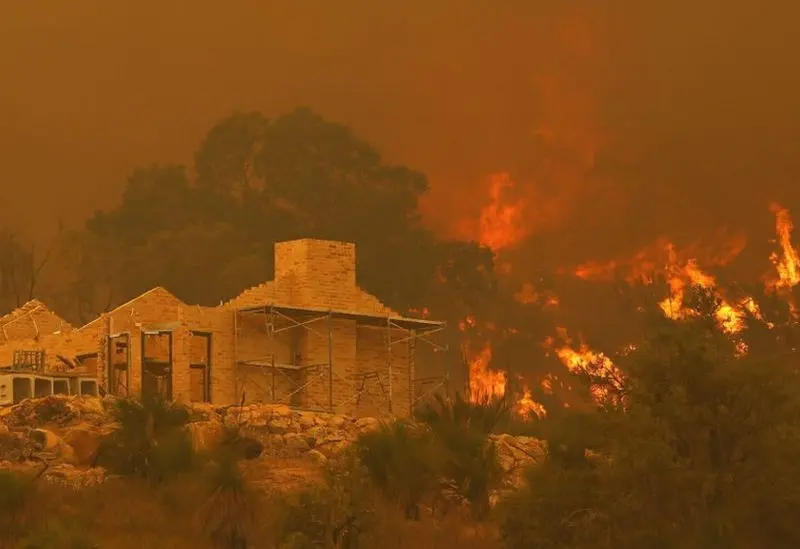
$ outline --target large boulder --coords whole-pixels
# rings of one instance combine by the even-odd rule
[[[50,460],[71,464],[75,464],[75,456],[73,448],[65,443],[63,439],[51,430],[43,429],[31,429],[29,436],[37,456]]]
[[[66,430],[61,438],[73,451],[74,462],[78,465],[91,465],[95,462],[103,440],[107,436],[111,433],[113,429],[111,425],[95,425],[88,423],[81,423]]]
[[[187,406],[190,416],[190,422],[220,422],[222,418],[217,408],[210,404],[206,403],[191,403]]]
[[[210,421],[207,420],[190,423],[186,426],[191,439],[193,448],[196,452],[203,453],[213,451],[219,443],[224,431],[224,425],[218,421]]]

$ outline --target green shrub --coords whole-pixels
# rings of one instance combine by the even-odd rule
[[[185,407],[158,399],[135,400],[125,399],[117,402],[112,416],[120,426],[102,442],[98,457],[98,464],[118,474],[144,477],[154,482],[161,482],[189,469],[194,463],[194,453],[190,436],[186,429],[189,414]]]
[[[496,449],[488,437],[509,418],[509,411],[505,399],[488,400],[478,403],[472,403],[457,394],[453,400],[446,400],[438,395],[434,402],[424,407],[417,417],[428,426],[435,442],[441,447],[441,474],[452,482],[460,494],[469,502],[476,517],[483,517],[489,512],[489,493],[499,480],[501,471],[498,462]]]
[[[256,518],[256,511],[262,507],[262,498],[249,484],[240,467],[240,461],[257,458],[263,451],[263,445],[256,440],[245,436],[238,427],[226,426],[215,448],[205,456],[206,462],[203,476],[204,492],[204,501],[199,509],[197,517],[202,529],[215,548],[222,549],[244,549],[248,547],[255,536]]]
[[[220,549],[246,549],[252,539],[258,505],[257,496],[248,484],[239,467],[237,456],[231,452],[219,453],[208,465],[205,474],[205,499],[198,512],[199,523],[214,547]]]
[[[356,444],[359,459],[368,472],[373,483],[388,499],[401,505],[408,518],[419,518],[419,505],[426,496],[430,494],[437,482],[440,465],[436,446],[429,430],[416,427],[406,422],[397,421],[360,436]]]
[[[329,461],[325,469],[325,484],[297,494],[279,496],[273,503],[273,515],[277,521],[270,527],[276,536],[275,545],[283,549],[304,549],[308,547],[337,547],[341,549],[364,547],[364,541],[379,533],[381,526],[376,513],[378,500],[367,470],[361,464],[354,450]]]

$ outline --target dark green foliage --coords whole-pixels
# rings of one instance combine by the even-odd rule
[[[438,395],[433,403],[423,408],[418,414],[419,424],[415,425],[404,421],[396,421],[360,437],[356,445],[360,461],[369,473],[373,483],[386,498],[401,505],[408,519],[419,519],[419,504],[427,498],[434,502],[448,486],[454,486],[457,493],[468,501],[476,517],[485,517],[489,510],[489,495],[499,478],[500,471],[495,448],[488,436],[508,417],[508,407],[504,400],[489,401],[478,404],[470,403],[458,395],[451,402]]]
[[[205,500],[198,512],[198,522],[207,534],[214,547],[220,549],[246,549],[252,536],[252,532],[256,519],[257,502],[255,493],[250,488],[239,467],[239,455],[229,450],[217,453],[207,466],[205,474]]]
[[[141,476],[155,482],[161,482],[190,469],[194,460],[194,454],[190,437],[186,429],[189,415],[185,407],[158,399],[146,399],[142,401],[125,399],[117,401],[113,415],[119,426],[112,434],[103,441],[98,456],[98,463],[118,474]]]
[[[387,498],[400,504],[408,518],[418,518],[419,514],[418,506],[435,485],[440,471],[439,450],[430,432],[402,421],[396,421],[359,437],[357,447],[360,460],[367,470],[376,486]]]
[[[331,536],[332,530],[330,523],[332,511],[327,490],[323,489],[316,491],[307,491],[296,496],[284,498],[281,504],[283,512],[281,526],[280,547],[287,549],[302,549],[306,547],[314,547],[325,546]]]
[[[477,517],[484,517],[489,512],[489,493],[499,479],[500,471],[494,444],[490,443],[489,436],[500,425],[507,421],[509,414],[508,402],[504,399],[487,400],[479,403],[471,403],[458,394],[451,402],[438,395],[433,403],[423,408],[418,415],[419,419],[428,426],[435,440],[442,450],[441,474],[447,479],[453,482],[462,496],[471,503],[471,508]]]
[[[195,153],[193,170],[171,164],[153,165],[133,170],[118,207],[96,214],[87,224],[87,231],[65,241],[59,255],[70,265],[75,282],[63,307],[68,318],[92,317],[90,312],[111,308],[154,286],[164,286],[185,302],[213,305],[222,297],[235,297],[242,289],[262,282],[272,276],[273,242],[295,238],[317,238],[358,242],[359,279],[364,288],[398,311],[427,307],[439,318],[459,320],[469,313],[485,315],[497,293],[492,252],[473,243],[441,241],[421,224],[417,204],[428,188],[425,175],[412,169],[386,162],[377,149],[344,126],[302,107],[270,120],[258,112],[236,112],[219,121],[207,133]]]
[[[276,545],[285,549],[302,549],[308,547],[334,547],[344,549],[356,549],[360,543],[382,533],[376,511],[378,504],[369,471],[359,462],[357,450],[346,452],[326,464],[324,485],[299,493],[281,497],[274,504],[274,513],[278,519],[273,528],[277,537]]]
[[[260,442],[244,435],[239,427],[233,426],[224,426],[222,434],[218,443],[211,453],[207,455],[203,475],[203,502],[197,513],[198,523],[216,549],[245,549],[251,545],[258,520],[257,513],[261,507],[262,499],[247,480],[240,466],[242,460],[254,459],[260,456],[264,448]]]
[[[549,422],[549,454],[545,464],[532,470],[527,487],[508,499],[503,508],[503,531],[508,548],[638,549],[644,547],[671,549],[733,549],[757,547],[792,547],[800,544],[800,531],[794,518],[800,495],[795,479],[800,477],[800,386],[794,349],[785,345],[780,333],[742,333],[745,343],[758,336],[758,353],[737,354],[736,341],[718,330],[713,314],[717,298],[699,290],[691,297],[697,316],[686,322],[655,321],[648,326],[646,341],[618,364],[626,376],[618,405],[598,407],[592,415],[569,409],[559,411]]]
[[[417,414],[418,419],[429,426],[437,436],[447,438],[453,436],[456,432],[461,433],[466,431],[486,437],[496,431],[497,427],[507,421],[510,414],[507,400],[502,398],[487,398],[475,403],[464,398],[461,394],[457,393],[451,401],[439,394],[435,395],[433,402],[423,406]]]

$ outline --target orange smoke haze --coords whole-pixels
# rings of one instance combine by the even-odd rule
[[[751,1],[731,0],[721,5],[686,0],[541,2],[502,0],[491,4],[448,0],[305,2],[121,2],[43,0],[38,2],[6,2],[0,25],[0,215],[10,226],[39,241],[50,240],[60,218],[79,226],[94,210],[118,204],[126,178],[135,168],[157,162],[191,164],[192,154],[211,125],[235,110],[260,111],[271,118],[306,104],[328,119],[348,125],[392,162],[420,170],[430,178],[430,190],[419,204],[425,223],[440,236],[479,242],[495,251],[501,276],[512,278],[518,303],[574,316],[575,324],[594,322],[607,331],[611,312],[575,292],[545,290],[532,272],[563,273],[560,282],[594,288],[593,282],[619,280],[649,284],[662,277],[671,289],[661,309],[676,320],[687,314],[684,297],[689,285],[702,285],[722,299],[716,319],[727,333],[737,333],[746,315],[759,316],[751,298],[731,298],[718,284],[715,268],[742,263],[762,277],[770,233],[763,208],[775,199],[778,235],[768,287],[781,295],[800,281],[789,212],[800,209],[800,162],[797,150],[800,113],[798,68],[800,2],[781,0],[754,16]],[[491,369],[492,341],[468,341],[474,393],[495,395],[507,391],[507,375]],[[531,411],[530,391],[522,390],[519,407]],[[595,343],[591,328],[569,328]]]
[[[618,277],[630,282],[652,283],[657,276],[662,276],[677,263],[687,263],[701,258],[708,267],[725,266],[734,260],[744,249],[747,243],[746,235],[740,234],[731,235],[724,232],[720,232],[707,243],[696,242],[679,250],[667,238],[662,237],[638,251],[632,257],[615,260],[585,262],[575,269],[575,275],[584,280],[591,281],[612,281]]]
[[[220,4],[206,0],[170,5],[152,0],[119,4],[89,0],[77,4],[47,0],[9,3],[0,19],[0,71],[8,85],[0,87],[0,209],[5,222],[44,242],[52,236],[58,217],[77,225],[96,209],[115,205],[131,170],[155,162],[191,162],[193,151],[212,124],[234,110],[259,110],[272,117],[305,104],[332,120],[346,123],[394,162],[420,169],[430,177],[431,191],[422,204],[426,222],[443,236],[464,236],[464,224],[474,224],[467,236],[477,240],[480,211],[492,198],[485,183],[492,173],[507,173],[524,212],[517,226],[532,242],[526,262],[556,268],[593,258],[622,257],[667,232],[678,241],[735,218],[749,234],[758,226],[752,207],[778,199],[790,208],[800,204],[795,130],[800,124],[800,82],[794,77],[800,38],[792,22],[800,18],[800,3],[782,0],[754,19],[749,1],[731,0],[723,9],[686,0],[631,3],[578,1],[549,3],[503,0],[491,6],[445,0],[297,4],[266,2]]]

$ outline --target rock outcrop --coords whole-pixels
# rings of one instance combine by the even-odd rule
[[[111,412],[114,404],[113,399],[50,396],[40,399],[30,399],[16,405],[0,409],[0,467],[19,467],[26,463],[39,467],[42,462],[50,464],[43,478],[48,481],[80,488],[103,482],[106,472],[93,465],[102,439],[116,428]],[[380,421],[370,418],[352,419],[341,415],[293,410],[285,406],[261,405],[217,407],[205,403],[189,406],[190,419],[187,429],[196,450],[200,452],[212,450],[229,427],[237,427],[247,438],[258,442],[260,457],[248,467],[253,470],[268,469],[270,463],[280,466],[300,460],[311,466],[320,466],[349,446],[360,434],[380,427]],[[544,453],[540,442],[533,438],[501,435],[492,437],[498,452],[500,465],[510,484],[518,484],[520,472]]]

